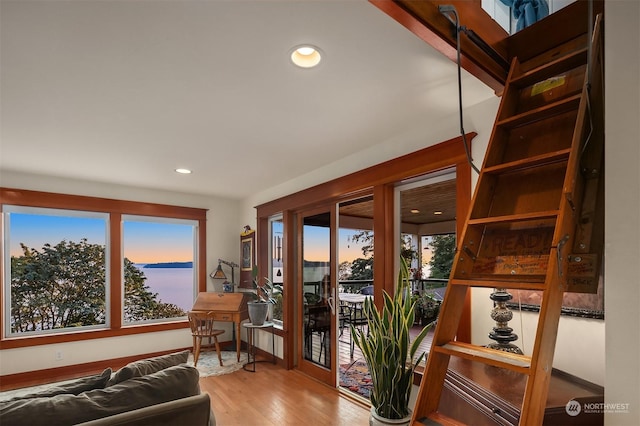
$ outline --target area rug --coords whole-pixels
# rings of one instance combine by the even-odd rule
[[[364,361],[356,360],[355,362],[340,365],[340,377],[339,382],[340,386],[345,388],[366,398],[369,399],[372,388],[371,378],[368,367]]]
[[[206,352],[201,352],[198,361],[196,368],[198,369],[200,377],[218,376],[228,374],[240,370],[246,362],[246,353],[241,353],[241,358],[239,362],[237,360],[237,353],[230,351],[222,351],[223,366],[220,365],[216,351],[208,351]],[[190,352],[187,364],[193,366],[193,353]]]

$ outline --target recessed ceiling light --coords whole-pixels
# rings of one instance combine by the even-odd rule
[[[436,215],[441,215],[444,213],[441,211],[434,211],[433,214]]]
[[[420,210],[416,209],[411,209],[410,212],[414,214],[416,214],[420,213]]]
[[[175,169],[175,172],[182,174],[191,174],[192,172],[191,170],[183,168],[179,168]]]
[[[322,55],[317,47],[310,45],[300,45],[293,48],[290,53],[290,58],[293,63],[297,66],[303,68],[312,68],[316,66],[320,63]]]

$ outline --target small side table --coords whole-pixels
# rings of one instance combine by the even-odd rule
[[[275,365],[276,360],[275,357],[275,337],[273,331],[274,322],[266,321],[261,325],[255,325],[251,323],[243,323],[241,325],[247,329],[247,363],[243,365],[243,369],[250,372],[255,372],[255,363],[261,361],[256,361],[256,357],[255,334],[255,329],[264,329],[271,328],[272,334],[272,361]],[[249,365],[251,365],[252,369],[248,369]]]

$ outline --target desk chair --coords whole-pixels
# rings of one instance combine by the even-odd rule
[[[223,364],[220,346],[217,336],[223,334],[225,330],[215,329],[214,326],[214,312],[194,311],[190,311],[188,314],[188,319],[193,339],[194,366],[196,366],[199,358],[203,338],[208,337],[209,339],[209,344],[211,344],[211,338],[213,338],[220,365],[221,367]]]

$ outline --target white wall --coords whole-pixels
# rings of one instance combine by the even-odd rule
[[[243,226],[238,220],[240,205],[239,201],[235,200],[153,190],[41,176],[3,171],[0,176],[0,185],[4,187],[25,189],[41,191],[158,203],[208,209],[207,218],[207,272],[213,271],[217,265],[218,257],[239,263],[239,235]],[[168,331],[85,341],[11,349],[3,349],[0,353],[0,375],[10,374],[135,355],[191,347],[192,343],[190,332],[186,329]],[[207,286],[209,291],[222,291],[221,284],[208,278]],[[231,323],[225,324],[227,332],[223,335],[222,340],[231,340]],[[63,360],[55,360],[55,352],[62,352]]]
[[[243,213],[246,221],[252,220],[255,225],[255,210],[251,209],[258,205],[304,189],[363,169],[383,162],[436,144],[459,136],[459,121],[458,114],[452,114],[433,121],[438,123],[438,128],[430,127],[419,123],[414,127],[358,153],[343,158],[325,167],[313,170],[295,179],[256,194],[243,200]],[[479,133],[490,132],[500,99],[493,97],[471,108],[464,114],[464,127],[466,132],[475,131]],[[472,154],[477,166],[481,166],[488,137],[480,135],[472,140]],[[464,93],[464,78],[463,80],[463,95]],[[465,77],[467,72],[463,71]]]
[[[605,423],[612,425],[640,425],[640,419],[640,184],[640,60],[640,2],[631,0],[605,2],[605,39],[606,63],[605,68],[606,106],[605,125],[606,139],[605,152],[606,170],[605,207],[605,278],[606,352],[605,403],[630,403],[629,413],[605,413]],[[580,359],[590,357],[589,352],[578,355]]]
[[[599,320],[561,316],[553,365],[556,368],[600,385],[605,385],[605,321]],[[472,342],[481,345],[494,342],[487,335],[496,324],[490,317],[490,313],[493,307],[492,302],[489,298],[492,289],[474,289],[473,295],[472,328]],[[538,314],[529,312],[514,312],[514,316],[509,325],[520,338],[513,343],[523,350],[525,354],[531,355],[535,338]],[[577,358],[575,354],[586,354],[590,356]],[[515,303],[518,295],[513,294]]]

